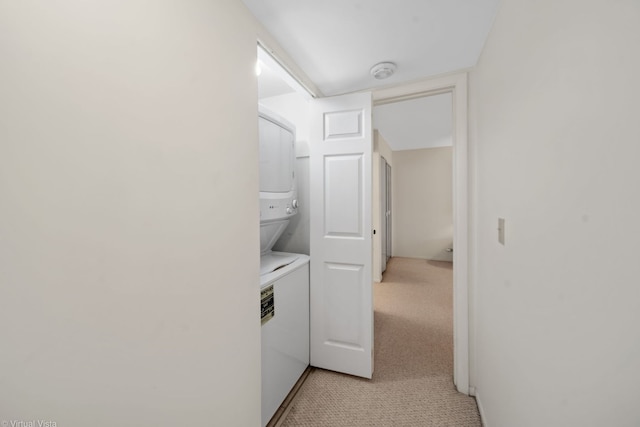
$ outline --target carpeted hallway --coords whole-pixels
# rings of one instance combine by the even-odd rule
[[[404,258],[392,258],[383,277],[383,282],[374,284],[375,330],[375,369],[372,381],[314,368],[277,425],[286,427],[389,426],[445,426],[460,427],[481,425],[475,400],[456,391],[452,381],[453,364],[452,299],[452,269],[450,263]]]

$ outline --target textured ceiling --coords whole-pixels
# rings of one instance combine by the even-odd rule
[[[320,1],[298,0],[242,0],[252,12],[297,64],[326,96],[403,83],[472,67],[476,62],[490,28],[499,0],[324,0]],[[375,80],[368,72],[374,64],[383,61],[395,62],[399,68],[393,76],[385,80]]]

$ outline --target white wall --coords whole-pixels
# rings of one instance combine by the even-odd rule
[[[637,43],[640,38],[640,3],[634,0],[607,2],[572,0],[535,2],[516,0],[503,2],[477,67],[470,75],[470,139],[476,191],[475,249],[472,254],[478,267],[474,274],[476,337],[475,343],[476,363],[475,384],[486,426],[640,426],[640,294],[639,277],[640,200],[638,196],[640,145],[640,60]],[[497,217],[506,218],[506,245],[497,244]]]
[[[258,308],[258,162],[255,77],[256,25],[241,3],[233,0],[164,2],[137,0],[124,2],[32,1],[0,1],[0,302],[0,420],[54,420],[58,426],[162,426],[195,425],[258,426],[260,421],[260,326]]]
[[[393,166],[393,154],[387,142],[378,130],[374,130],[373,136],[374,140],[372,162],[372,218],[373,228],[377,231],[372,240],[373,244],[372,257],[373,255],[373,280],[379,283],[382,279],[382,217],[381,194],[381,171],[380,167],[381,157],[385,159],[390,166]]]
[[[387,162],[390,166],[393,166],[393,152],[387,141],[383,135],[376,129],[374,132],[374,152],[378,153],[380,156],[384,157]]]
[[[392,203],[393,209],[392,220],[393,224],[392,251],[394,256],[446,261],[452,261],[452,254],[445,249],[453,247],[452,175],[452,147],[447,147],[394,151],[394,166],[392,170],[392,186],[393,190]]]
[[[260,99],[260,103],[282,117],[294,124],[296,128],[296,161],[295,168],[298,191],[298,200],[299,204],[298,213],[291,220],[283,234],[274,246],[273,250],[294,253],[310,254],[310,225],[309,194],[310,190],[309,169],[309,135],[310,129],[309,102],[297,93],[288,94]]]
[[[426,96],[408,100],[377,105],[373,109],[373,126],[383,134],[393,151],[449,146],[453,145],[452,134],[453,119],[452,110],[452,94],[449,92],[441,94]]]

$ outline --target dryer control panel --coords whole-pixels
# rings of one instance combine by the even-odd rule
[[[298,205],[297,199],[293,198],[287,199],[278,199],[260,198],[260,221],[266,221],[276,219],[281,219],[296,214]]]

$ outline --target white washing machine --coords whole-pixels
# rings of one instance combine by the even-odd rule
[[[270,267],[276,264],[287,263],[276,270],[261,276],[261,293],[263,322],[261,339],[262,359],[262,427],[268,423],[309,364],[309,257],[305,255],[276,252],[270,252],[262,264]]]

